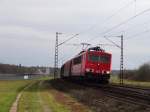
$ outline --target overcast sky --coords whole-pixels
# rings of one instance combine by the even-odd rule
[[[86,42],[90,43],[94,45],[101,43],[110,43],[102,37],[106,36],[117,36],[123,34],[125,39],[124,44],[124,64],[125,68],[129,69],[138,68],[142,64],[146,62],[150,62],[150,10],[137,17],[127,22],[119,27],[113,29],[109,32],[105,33],[104,32],[123,22],[127,20],[131,17],[145,10],[150,8],[150,0],[131,0],[0,0],[0,63],[19,64],[30,66],[38,66],[36,65],[45,66],[54,66],[54,58],[55,33],[60,32],[64,34],[59,35],[59,42],[62,42],[73,35],[78,33],[80,35],[65,44],[78,44],[82,42]],[[80,46],[63,45],[59,47],[59,65],[77,54],[83,47]],[[111,52],[113,56],[113,60],[112,69],[119,69],[120,54],[120,50],[116,47],[108,46],[102,46],[107,52]],[[120,44],[120,39],[115,37],[108,37],[112,40],[118,44]]]

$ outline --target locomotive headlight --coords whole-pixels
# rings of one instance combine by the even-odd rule
[[[90,69],[88,68],[86,68],[86,72],[90,72]]]
[[[94,69],[86,68],[86,72],[94,72]]]
[[[110,74],[110,71],[105,72],[108,74]]]

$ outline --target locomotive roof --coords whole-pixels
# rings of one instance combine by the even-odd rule
[[[107,54],[112,54],[104,51],[106,50],[102,50],[104,49],[94,47],[94,49],[92,48],[87,49],[89,50],[81,51],[78,55],[77,54],[74,58],[84,54],[84,53],[95,52],[101,52]]]
[[[92,47],[87,50],[84,50],[79,53],[79,54],[72,58],[67,61],[66,63],[70,62],[71,60],[75,58],[84,54],[84,53],[91,52],[102,52],[107,54],[111,54],[112,53],[105,52],[105,50],[99,47]],[[63,63],[63,65],[64,65],[64,64]]]
[[[105,50],[97,46],[96,47],[92,47],[87,50],[85,50],[81,51],[78,55],[85,53],[83,52],[94,51],[105,52]]]
[[[105,50],[98,46],[94,47],[92,47],[87,50],[89,51],[99,51],[104,52]]]

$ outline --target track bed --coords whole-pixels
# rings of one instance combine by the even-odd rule
[[[108,90],[108,85],[104,87],[103,85],[103,87],[99,85],[99,87],[96,87],[96,85],[90,85],[92,86],[82,84],[78,84],[71,82],[65,81],[58,79],[59,80],[54,80],[53,84],[55,88],[70,95],[76,99],[80,102],[86,105],[95,112],[131,112],[149,112],[150,110],[150,109],[148,106],[148,105],[137,103],[133,103],[135,101],[131,100],[129,100],[129,98],[128,96],[120,95],[120,93],[114,92],[112,89],[110,93],[110,86]]]

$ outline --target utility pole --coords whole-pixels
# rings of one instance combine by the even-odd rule
[[[55,49],[55,53],[54,66],[54,79],[57,78],[58,74],[58,35],[62,34],[58,32],[56,32],[56,38]]]
[[[64,44],[74,38],[80,34],[76,34],[66,40],[61,43],[58,43],[58,35],[59,35],[63,34],[59,32],[56,32],[56,39],[55,48],[55,52],[54,65],[54,79],[58,77],[58,47]]]
[[[121,52],[120,57],[120,72],[119,76],[120,80],[120,84],[123,85],[123,77],[124,73],[123,75],[124,69],[123,71],[124,67],[122,66],[124,66],[123,62],[124,64],[123,60],[124,62],[123,53],[123,49],[124,51],[123,44],[123,35],[119,36],[110,36],[113,37],[117,37],[121,38],[121,45],[116,44],[115,42],[108,38],[107,39],[105,35],[104,38],[106,39],[117,47],[120,48]]]
[[[124,70],[123,65],[123,60],[124,62],[123,57],[123,35],[121,35],[121,50],[120,63],[120,84],[124,85],[123,84],[123,68]]]

